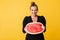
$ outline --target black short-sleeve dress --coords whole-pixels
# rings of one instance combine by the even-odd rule
[[[26,39],[24,40],[44,40],[44,36],[43,33],[37,34],[35,35],[29,34],[27,32]],[[23,33],[26,33],[24,30],[25,27],[27,23],[33,22],[31,18],[31,16],[26,16],[23,21],[23,31],[22,29]],[[46,30],[46,21],[44,17],[45,16],[38,16],[37,22],[41,22],[45,27],[44,33]]]

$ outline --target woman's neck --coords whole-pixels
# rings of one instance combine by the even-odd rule
[[[36,15],[31,15],[32,18],[33,16],[33,18],[38,16]]]
[[[33,22],[37,22],[37,15],[33,16],[31,14],[31,18]]]

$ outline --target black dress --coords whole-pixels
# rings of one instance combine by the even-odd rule
[[[24,40],[44,40],[44,36],[43,33],[37,34],[35,35],[29,34],[27,32],[26,39]],[[23,21],[23,31],[22,29],[23,33],[26,33],[24,30],[25,27],[27,23],[33,22],[31,18],[31,16],[26,16]],[[44,33],[46,30],[46,21],[44,17],[45,16],[38,16],[37,22],[41,22],[45,27]]]

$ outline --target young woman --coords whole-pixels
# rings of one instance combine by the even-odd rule
[[[30,16],[26,16],[23,21],[23,33],[26,33],[24,29],[26,25],[27,24],[31,22],[41,22],[44,26],[45,28],[44,33],[46,30],[46,21],[44,17],[45,16],[38,16],[37,14],[38,10],[38,6],[34,3],[36,2],[32,2],[30,7],[31,15]],[[27,33],[26,38],[25,40],[44,40],[44,36],[43,33],[38,34],[34,35],[30,34]]]

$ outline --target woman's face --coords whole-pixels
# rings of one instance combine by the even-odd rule
[[[37,15],[37,13],[38,11],[36,6],[32,6],[30,9],[30,11],[33,16]]]

